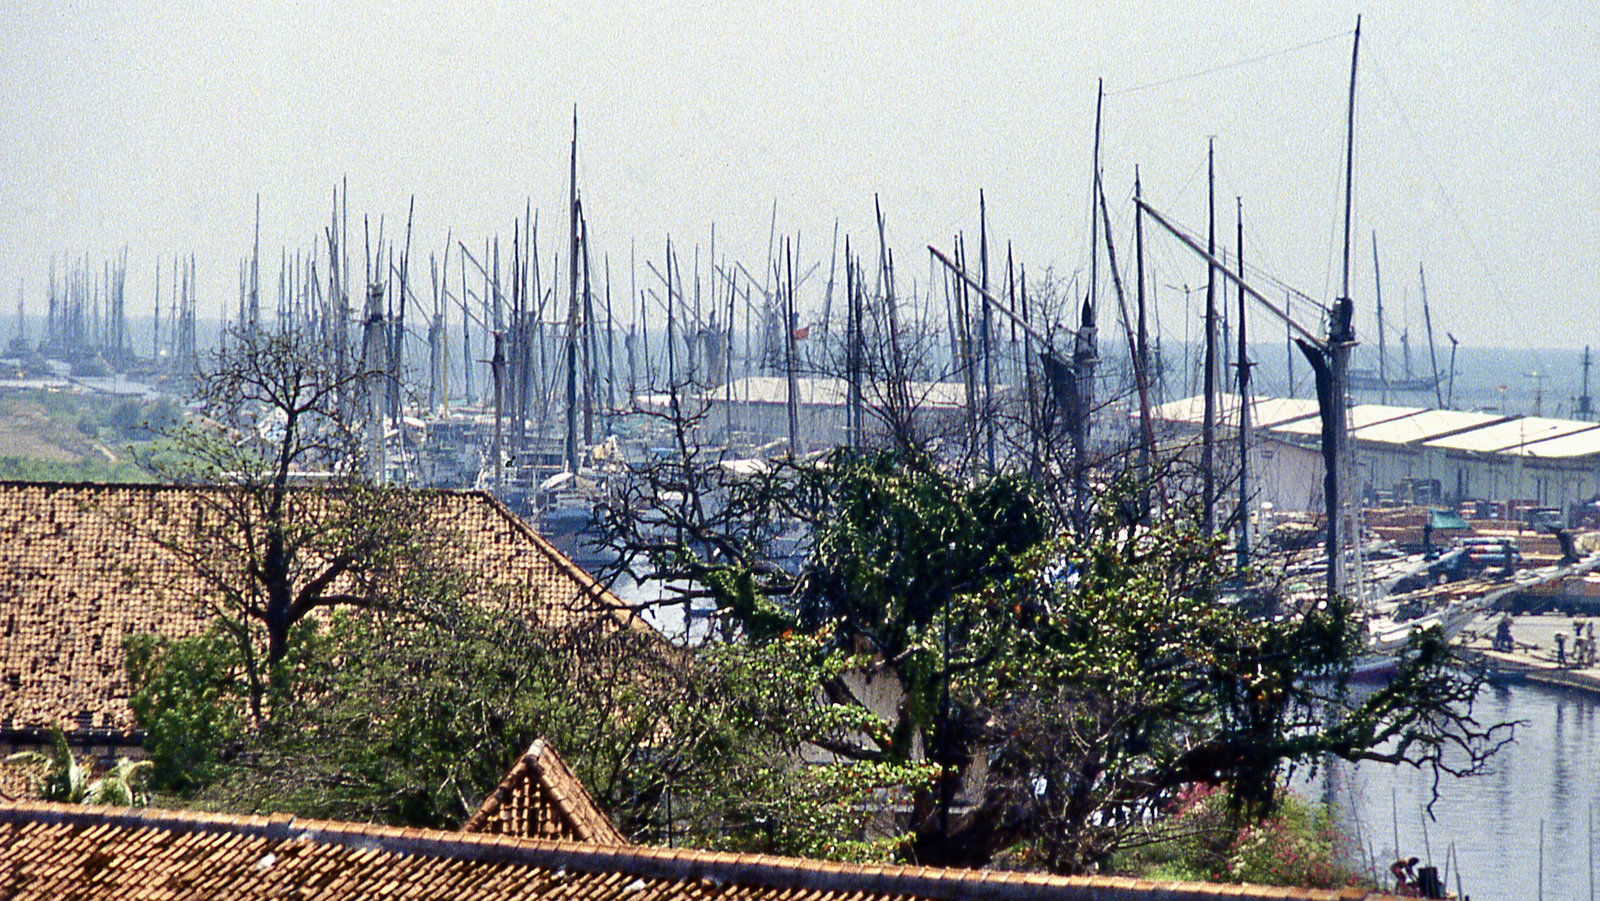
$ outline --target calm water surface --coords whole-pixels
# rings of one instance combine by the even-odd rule
[[[1541,898],[1548,899],[1594,899],[1593,817],[1600,815],[1600,768],[1596,763],[1597,731],[1600,727],[1600,700],[1584,694],[1529,685],[1486,690],[1474,711],[1482,722],[1519,721],[1515,741],[1499,754],[1488,776],[1442,781],[1432,821],[1423,812],[1431,796],[1432,776],[1427,772],[1370,764],[1335,766],[1300,788],[1309,795],[1332,799],[1344,820],[1376,858],[1380,874],[1399,856],[1431,859],[1454,892],[1459,874],[1463,891],[1477,901]],[[1446,857],[1453,844],[1455,861],[1446,874]]]

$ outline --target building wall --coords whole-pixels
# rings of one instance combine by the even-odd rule
[[[1288,512],[1320,512],[1324,509],[1323,488],[1323,464],[1319,450],[1268,438],[1261,441],[1252,457],[1252,463],[1259,475],[1255,477],[1256,508],[1264,503],[1271,503],[1274,510]]]

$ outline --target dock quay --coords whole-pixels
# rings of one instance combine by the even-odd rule
[[[1492,650],[1492,639],[1501,614],[1486,614],[1473,622],[1458,639],[1458,650],[1466,661],[1485,666],[1491,682],[1497,684],[1533,683],[1582,691],[1600,696],[1600,666],[1575,663],[1572,648],[1575,623],[1587,623],[1585,630],[1599,621],[1580,616],[1542,614],[1512,616],[1513,652]],[[1558,654],[1556,635],[1563,636],[1564,650]]]

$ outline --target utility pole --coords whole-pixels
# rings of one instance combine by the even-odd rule
[[[368,285],[367,313],[364,321],[363,336],[363,374],[367,384],[367,420],[371,474],[375,482],[382,483],[386,480],[384,410],[385,367],[382,362],[387,354],[384,340],[383,287],[381,280]]]
[[[1089,289],[1080,313],[1079,327],[1075,342],[1072,371],[1077,401],[1072,433],[1074,464],[1074,511],[1079,529],[1086,528],[1086,502],[1088,491],[1088,449],[1094,400],[1094,376],[1097,360],[1097,285],[1098,229],[1095,207],[1099,202],[1101,178],[1100,156],[1101,118],[1103,99],[1103,79],[1097,83],[1097,94],[1091,182],[1091,249]]]
[[[1419,262],[1419,281],[1432,370],[1432,377],[1438,408],[1445,408],[1444,398],[1441,392],[1439,367],[1436,353],[1424,271],[1422,266]],[[1454,339],[1452,339],[1452,367],[1454,356]]]
[[[1288,395],[1291,399],[1296,396],[1294,360],[1294,345],[1292,333],[1287,319],[1285,325],[1286,347],[1286,364],[1288,388]],[[1289,309],[1290,297],[1290,292],[1285,291],[1285,310]]]
[[[252,254],[250,268],[248,324],[241,324],[250,331],[254,331],[259,321],[259,255],[260,233],[260,197],[259,192],[256,197],[255,224]]]
[[[1381,294],[1381,280],[1376,230],[1372,230],[1372,237],[1376,320],[1378,339],[1379,361],[1379,376],[1381,388],[1380,398],[1383,404],[1389,404],[1389,386],[1387,378],[1386,347]]]
[[[1137,308],[1137,335],[1135,359],[1136,373],[1140,374],[1140,384],[1144,387],[1146,396],[1141,404],[1141,440],[1138,469],[1143,501],[1141,511],[1147,514],[1149,509],[1148,484],[1151,470],[1153,450],[1153,437],[1148,399],[1149,364],[1144,254],[1143,209],[1137,204],[1142,195],[1140,173],[1136,166],[1134,190],[1136,200],[1135,211],[1135,253]]]
[[[786,237],[784,248],[787,279],[787,290],[784,294],[784,323],[786,331],[785,349],[786,357],[789,439],[790,458],[798,458],[800,449],[799,438],[796,356],[795,335],[796,321],[793,246]]]
[[[1583,388],[1582,393],[1577,400],[1575,414],[1579,419],[1588,420],[1593,418],[1593,411],[1591,401],[1589,376],[1591,365],[1590,347],[1586,344],[1581,362],[1582,370],[1582,382]]]
[[[503,346],[504,334],[497,330],[494,334],[494,350],[491,362],[491,368],[494,387],[494,429],[493,433],[494,481],[494,490],[499,493],[503,488],[503,465],[504,461],[502,416],[504,396],[504,379],[506,359]]]
[[[1354,109],[1361,19],[1358,15],[1354,34],[1347,111],[1346,157],[1342,292],[1330,312],[1328,338],[1329,406],[1325,430],[1332,442],[1326,463],[1328,467],[1325,483],[1328,524],[1328,590],[1330,598],[1346,594],[1350,584],[1345,566],[1342,538],[1348,538],[1353,548],[1356,537],[1352,505],[1347,502],[1346,495],[1353,487],[1353,473],[1349,464],[1347,400],[1348,362],[1356,340],[1353,325],[1353,302],[1349,294],[1350,247],[1353,199]]]
[[[984,383],[983,408],[987,466],[990,472],[996,471],[994,411],[991,404],[993,389],[992,350],[991,332],[992,328],[992,316],[989,303],[983,303],[982,308],[980,350],[983,355],[983,377]],[[986,295],[989,291],[989,272],[986,223],[986,211],[984,195],[980,188],[980,263],[982,288]]]

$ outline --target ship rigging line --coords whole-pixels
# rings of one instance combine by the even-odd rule
[[[1212,265],[1216,271],[1235,284],[1237,288],[1247,294],[1315,347],[1325,349],[1329,347],[1329,340],[1316,335],[1247,283],[1242,275],[1229,269],[1224,262],[1201,247],[1199,240],[1174,225],[1162,214],[1148,203],[1141,200],[1135,200],[1136,205],[1193,252]]]
[[[1328,305],[1318,300],[1280,278],[1264,267],[1251,263],[1239,274],[1249,277],[1255,285],[1266,285],[1288,294],[1292,301],[1310,304],[1325,318],[1328,312]],[[1181,232],[1190,239],[1198,243],[1198,231],[1175,222],[1164,214],[1168,227]],[[1219,247],[1217,256],[1224,264],[1234,256],[1227,247]],[[1247,226],[1247,233],[1254,239],[1259,240],[1257,233],[1251,228]],[[1127,198],[1132,204],[1132,196]]]
[[[1329,313],[1329,306],[1274,275],[1269,271],[1253,264],[1249,265],[1244,273],[1236,273],[1227,269],[1226,263],[1231,258],[1226,248],[1220,248],[1216,256],[1219,267],[1228,279],[1237,282],[1244,276],[1250,276],[1253,283],[1266,285],[1288,293],[1294,301],[1308,304],[1313,307],[1324,317]],[[1192,250],[1199,252],[1197,246],[1202,242],[1194,230],[1173,222],[1172,218],[1145,203],[1141,204],[1147,213],[1157,218],[1159,223]],[[1268,307],[1281,318],[1286,318],[1287,307],[1280,313],[1272,303],[1267,303]],[[1249,292],[1255,294],[1253,285]]]
[[[1114,97],[1148,90],[1178,82],[1207,76],[1232,69],[1286,55],[1344,38],[1353,33],[1349,29],[1341,32],[1290,47],[1273,51],[1253,57],[1233,61],[1203,70],[1168,77],[1163,79],[1113,91],[1107,91],[1105,96]]]
[[[1438,165],[1418,131],[1417,127],[1398,94],[1387,79],[1381,66],[1374,59],[1372,66],[1385,99],[1390,104],[1392,114],[1399,120],[1410,143],[1412,152],[1420,159],[1427,174],[1431,179],[1445,212],[1466,242],[1474,260],[1478,265],[1502,312],[1509,318],[1514,317],[1514,310],[1499,279],[1489,264],[1485,254],[1467,220],[1460,211],[1449,190]]]

